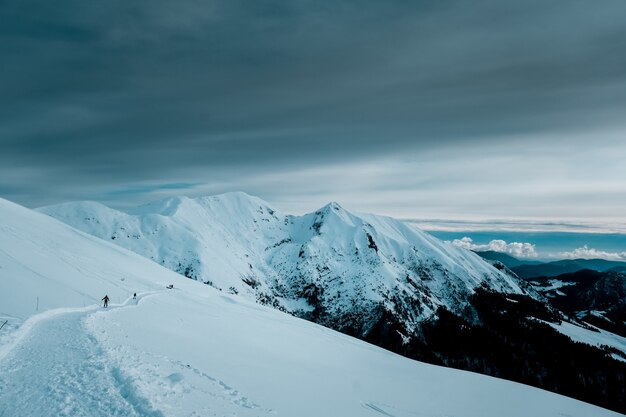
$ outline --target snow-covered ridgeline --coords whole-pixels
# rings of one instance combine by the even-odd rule
[[[422,320],[432,316],[439,305],[458,311],[463,307],[474,288],[481,285],[498,291],[518,293],[522,291],[514,278],[497,270],[473,253],[442,242],[432,236],[402,222],[388,217],[350,213],[334,202],[314,212],[299,217],[281,214],[259,198],[242,193],[229,193],[217,196],[194,198],[177,197],[142,206],[128,213],[117,211],[93,202],[70,203],[38,209],[83,231],[122,246],[151,259],[170,269],[222,289],[304,316],[311,316],[323,322],[341,317],[373,317],[382,309],[400,315],[404,326],[409,330]],[[360,323],[356,327],[366,332],[367,323]]]
[[[0,338],[0,347],[11,346],[0,360],[0,415],[77,416],[141,415],[146,416],[232,415],[249,416],[315,416],[326,415],[359,416],[393,415],[397,417],[453,415],[457,417],[542,416],[603,417],[619,414],[531,387],[466,372],[422,364],[388,352],[358,340],[184,278],[133,253],[80,232],[50,218],[0,199],[0,316],[28,320],[15,344],[8,344],[17,333]],[[138,298],[106,310],[94,307],[105,292],[122,301],[136,290]],[[37,295],[46,294],[38,315],[32,302]],[[174,291],[163,288],[169,283],[176,285]],[[49,310],[62,307],[74,310]]]

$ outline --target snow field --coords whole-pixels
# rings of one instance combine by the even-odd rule
[[[0,331],[0,417],[105,416],[312,416],[414,416],[491,417],[542,416],[598,417],[618,414],[571,399],[523,385],[466,372],[422,364],[333,331],[184,278],[136,254],[80,232],[53,219],[0,199],[0,316],[9,318],[11,324]],[[127,299],[134,291],[142,298],[136,306],[132,300],[107,310],[97,307],[105,293],[114,301]],[[37,313],[31,302],[41,293],[46,297]],[[175,289],[166,291],[164,286],[173,282]]]
[[[560,324],[557,324],[543,321],[559,332],[567,336],[571,339],[575,341],[588,344],[594,346],[599,346],[606,345],[619,350],[626,354],[626,338],[620,336],[603,330],[596,327],[597,332],[580,327],[564,321]],[[626,359],[616,356],[620,360],[624,361]]]
[[[190,285],[189,280],[161,267],[153,262],[117,246],[81,232],[47,216],[27,209],[0,198],[0,317],[10,317],[8,325],[14,325],[16,321],[22,322],[32,315],[51,309],[84,307],[99,304],[102,297],[108,293],[112,303],[118,303],[126,299],[135,292],[143,292],[163,289],[168,284],[173,283],[177,286]]]
[[[83,329],[83,319],[97,310],[96,306],[82,309],[69,309],[53,310],[34,317],[20,331],[20,337],[16,338],[10,351],[4,353],[0,362],[0,416],[37,416],[41,417],[52,416],[85,417],[143,416],[162,417],[162,413],[151,408],[147,400],[139,396],[118,368],[113,367],[95,338]],[[112,309],[121,307],[111,306]]]
[[[207,296],[180,290],[163,294],[144,300],[138,308],[96,313],[87,318],[87,326],[100,342],[116,367],[129,376],[141,396],[151,399],[151,406],[169,416],[372,416],[383,415],[400,417],[417,416],[490,417],[511,416],[614,416],[618,414],[541,390],[476,374],[419,363],[333,331],[236,297],[213,292]]]

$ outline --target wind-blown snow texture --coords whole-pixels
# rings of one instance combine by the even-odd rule
[[[179,276],[133,253],[84,234],[50,218],[0,199],[0,316],[9,318],[12,331],[6,335],[7,326],[0,333],[0,416],[101,416],[124,415],[159,416],[397,416],[474,416],[491,417],[562,416],[583,417],[618,416],[616,413],[531,387],[466,372],[423,364],[388,352],[342,334]],[[95,306],[104,293],[125,302],[103,309]],[[36,315],[34,300],[38,293],[43,301]],[[138,301],[124,297],[138,291]],[[164,290],[166,283],[174,283],[175,290]],[[16,331],[14,323],[26,320]]]
[[[258,198],[241,192],[194,199],[182,197],[165,200],[140,207],[129,214],[92,202],[68,203],[39,210],[88,233],[110,241],[151,259],[174,271],[261,302],[319,322],[345,323],[364,335],[384,310],[390,312],[411,332],[423,320],[432,316],[440,304],[453,311],[461,311],[473,289],[481,285],[498,291],[517,293],[522,291],[514,278],[497,270],[473,253],[445,243],[402,222],[386,217],[351,213],[333,202],[315,212],[301,216],[283,215]]]

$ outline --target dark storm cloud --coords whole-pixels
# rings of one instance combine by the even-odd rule
[[[621,123],[626,105],[626,1],[610,0],[594,3],[586,1],[492,0],[468,1],[213,1],[63,0],[59,1],[5,0],[0,5],[0,194],[32,206],[64,198],[98,198],[98,193],[137,189],[167,189],[167,184],[208,182],[228,176],[260,174],[290,166],[312,166],[419,148],[502,140],[502,136],[553,131],[572,131]]]

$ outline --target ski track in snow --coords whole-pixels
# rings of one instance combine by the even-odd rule
[[[389,413],[385,411],[377,405],[372,403],[364,403],[363,406],[367,409],[369,409],[383,415],[390,417],[395,417],[394,415]]]
[[[140,391],[149,393],[158,401],[173,395],[179,400],[169,399],[170,403],[163,404],[169,411],[164,414],[169,415],[210,416],[220,415],[229,416],[247,416],[276,415],[274,410],[264,408],[254,402],[226,382],[182,361],[144,351],[139,354],[133,355],[128,353],[126,348],[117,348],[115,356],[122,355],[123,359],[119,358],[112,362],[128,364],[128,370]],[[205,400],[198,402],[191,399],[198,394]],[[192,410],[189,406],[198,408]]]
[[[431,414],[427,414],[413,411],[405,410],[386,404],[370,402],[361,403],[362,407],[379,415],[390,417],[424,417],[428,416],[439,417],[454,417],[453,415],[447,414],[442,414],[434,416]]]
[[[103,349],[97,339],[85,326],[85,318],[97,312],[105,312],[137,305],[141,299],[162,292],[156,291],[138,295],[136,300],[132,298],[120,305],[110,304],[107,310],[93,306],[80,309],[60,309],[47,311],[33,317],[13,334],[13,343],[4,346],[0,356],[0,417],[84,417],[113,417],[117,416],[164,417],[164,412],[154,409],[152,402],[142,395],[141,390],[156,385],[167,386],[170,391],[181,391],[188,394],[192,390],[200,393],[208,399],[211,406],[203,408],[201,415],[193,410],[189,416],[214,415],[215,405],[226,415],[239,415],[232,408],[226,405],[230,403],[242,412],[246,410],[259,415],[276,415],[273,410],[263,408],[225,382],[181,361],[145,352],[141,356],[125,358],[130,367],[122,371],[115,360]],[[180,371],[165,376],[160,375],[161,367],[157,366],[153,370],[146,357],[152,357],[161,363],[166,362]],[[187,386],[191,375],[210,383],[207,387]]]
[[[81,311],[55,314],[37,321],[6,355],[0,363],[0,417],[93,416],[122,416],[163,417],[162,413],[152,408],[148,400],[142,397],[134,387],[132,381],[124,375],[120,369],[111,365],[97,341],[83,326],[84,318],[96,311],[92,306]],[[137,304],[138,300],[130,299],[121,306],[111,306],[110,310]]]
[[[192,365],[179,360],[145,351],[139,352],[127,346],[117,346],[108,356],[112,358],[113,363],[122,363],[139,391],[149,393],[151,398],[155,398],[155,403],[163,406],[165,415],[177,416],[181,415],[193,417],[206,416],[252,416],[256,417],[274,415],[278,414],[273,410],[265,408],[254,402],[234,387],[223,380],[211,375]]]

